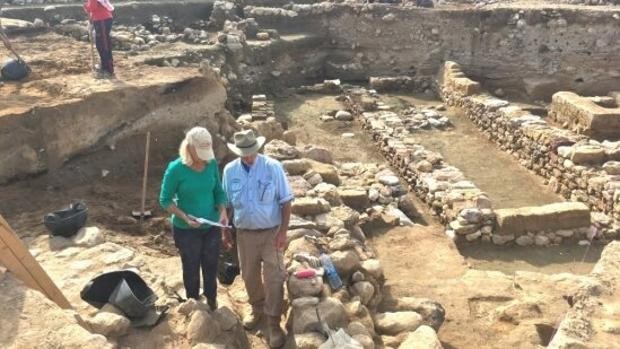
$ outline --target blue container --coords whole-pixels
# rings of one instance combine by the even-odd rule
[[[332,290],[336,290],[340,289],[343,285],[342,281],[330,258],[326,253],[322,253],[319,258],[324,269],[325,275]]]

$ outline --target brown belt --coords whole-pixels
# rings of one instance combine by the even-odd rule
[[[273,226],[275,227],[260,229],[250,229],[238,228],[239,231],[256,232],[262,232],[274,230],[278,228],[280,226]]]

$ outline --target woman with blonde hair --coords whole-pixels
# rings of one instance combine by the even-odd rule
[[[222,188],[218,165],[212,149],[212,138],[208,130],[202,127],[195,127],[188,131],[179,148],[179,158],[169,163],[162,182],[160,196],[160,205],[172,214],[172,229],[175,245],[179,250],[182,264],[184,285],[187,298],[199,299],[200,279],[200,271],[202,270],[204,294],[211,309],[217,309],[217,266],[220,249],[221,233],[220,228],[196,222],[197,217],[227,225],[226,196]]]

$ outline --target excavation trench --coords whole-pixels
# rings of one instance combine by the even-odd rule
[[[450,109],[444,113],[449,119],[452,126],[444,130],[421,130],[413,135],[414,140],[430,150],[439,152],[444,157],[445,161],[461,170],[467,178],[488,194],[494,209],[544,205],[564,200],[557,195],[538,177],[529,172],[507,153],[501,150],[478,130],[474,124],[459,111],[454,109]],[[391,95],[386,98],[386,103],[394,105],[397,112],[409,106],[413,105],[419,108],[428,105],[436,105],[441,103],[436,101],[423,100],[409,95]]]
[[[536,332],[541,328],[553,328],[568,309],[566,302],[562,297],[579,284],[579,276],[561,277],[562,283],[557,285],[558,273],[588,274],[600,257],[602,247],[569,245],[540,248],[503,247],[479,242],[457,246],[444,234],[444,228],[421,201],[416,204],[421,216],[414,227],[398,227],[374,234],[371,241],[385,270],[386,278],[385,294],[386,298],[407,296],[436,298],[446,307],[447,317],[439,336],[445,348],[503,348],[513,345],[510,341],[511,333],[534,338],[532,343],[543,345],[550,339]],[[466,120],[451,112],[449,116],[454,126],[451,130],[429,131],[419,139],[428,149],[440,152],[447,161],[461,169],[504,207],[523,204],[536,205],[559,201],[534,175],[520,168],[518,163],[509,156],[500,152]],[[356,122],[350,123],[334,121],[325,123],[319,120],[320,115],[343,107],[334,96],[293,94],[275,102],[276,115],[298,134],[298,143],[314,143],[333,151],[339,161],[348,162],[352,161],[386,163],[372,141]],[[546,305],[531,323],[518,325],[493,322],[496,309],[535,297]],[[412,104],[419,106],[440,104],[436,100],[420,99],[410,95],[395,95],[387,97],[386,102],[396,109]],[[515,186],[509,186],[505,178],[515,178],[518,187],[528,188],[514,196]],[[496,172],[479,171],[478,166],[494,169],[502,168]],[[555,288],[556,292],[549,293],[549,287]],[[343,137],[343,133],[350,133],[349,137]]]

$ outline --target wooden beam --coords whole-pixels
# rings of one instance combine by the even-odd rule
[[[39,291],[53,301],[60,307],[64,309],[68,309],[72,308],[69,302],[41,266],[31,254],[26,247],[11,228],[4,218],[0,215],[0,262],[19,279],[29,287]]]

